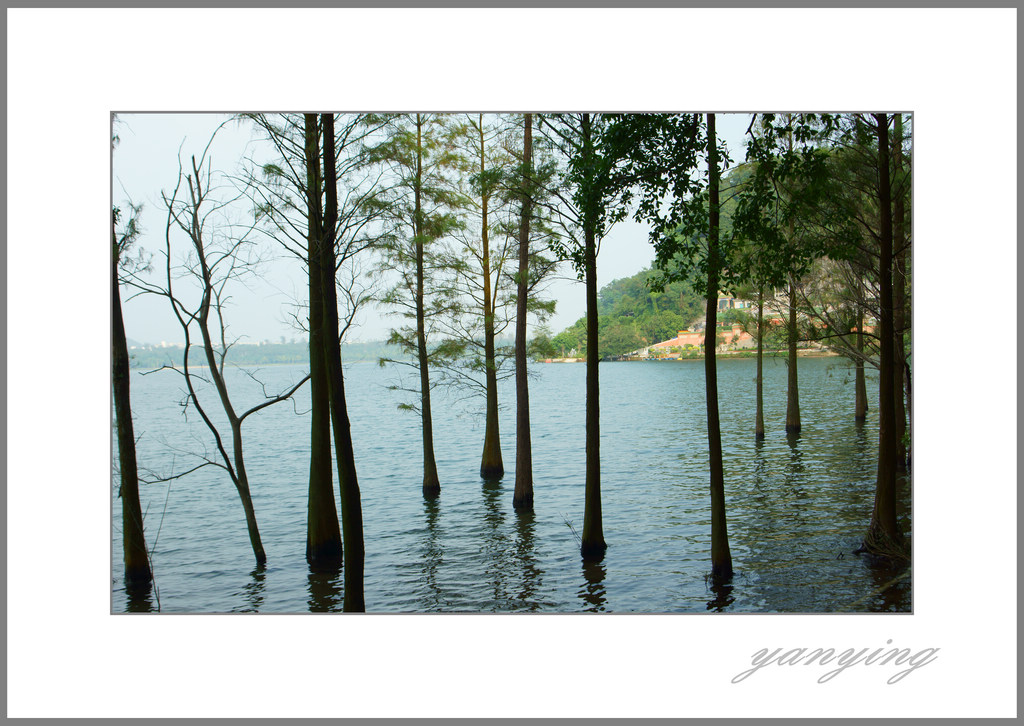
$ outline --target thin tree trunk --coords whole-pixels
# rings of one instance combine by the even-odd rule
[[[710,469],[712,579],[719,581],[731,578],[733,571],[727,529],[724,490],[724,473],[718,399],[715,334],[717,323],[717,306],[720,262],[719,255],[719,175],[715,115],[707,114],[710,224],[708,243],[708,276],[706,293],[707,309],[705,333],[705,364],[707,415]]]
[[[216,357],[209,327],[209,321],[213,296],[213,284],[201,236],[193,239],[196,248],[203,284],[203,293],[198,320],[205,355],[210,374],[229,423],[232,439],[234,469],[230,474],[243,505],[250,542],[258,565],[266,564],[266,556],[259,532],[244,463],[241,428],[242,423],[232,405],[221,367]],[[192,229],[197,230],[202,229],[198,214],[198,200],[204,196],[199,184],[199,172],[192,163],[196,179],[196,187],[190,186],[192,197]]]
[[[422,490],[425,497],[434,497],[440,493],[440,487],[433,447],[432,423],[430,399],[429,362],[426,340],[425,305],[424,229],[421,199],[422,191],[422,129],[423,121],[421,115],[416,114],[417,148],[414,215],[415,219],[416,288],[417,349],[421,394],[421,407],[423,450],[423,465],[424,469]]]
[[[902,536],[897,523],[896,498],[897,460],[895,406],[895,360],[892,269],[893,263],[893,245],[891,188],[889,172],[889,147],[887,115],[875,114],[878,144],[878,198],[881,221],[879,287],[880,302],[879,411],[879,451],[875,498],[872,515],[864,545],[866,551],[891,556],[905,555]]]
[[[600,486],[599,373],[598,368],[600,357],[599,353],[598,330],[595,213],[596,215],[593,184],[593,174],[589,167],[594,152],[591,136],[590,114],[584,114],[582,122],[583,148],[584,159],[588,167],[586,182],[587,190],[584,215],[585,272],[587,319],[586,391],[586,466],[584,519],[581,543],[581,554],[585,559],[602,557],[607,547],[603,535]]]
[[[789,285],[788,348],[787,408],[785,429],[787,433],[798,433],[801,429],[801,422],[799,402],[798,369],[797,343],[798,337],[797,325],[796,294],[796,284],[794,276],[790,274]],[[790,237],[792,240],[792,229]]]
[[[482,253],[485,362],[486,412],[484,445],[481,462],[480,476],[485,479],[498,479],[503,476],[504,470],[500,445],[494,322],[490,262],[488,216],[488,195],[485,189],[481,199],[482,209]],[[480,118],[480,167],[481,177],[485,172],[485,148],[483,118],[481,113]]]
[[[121,480],[119,491],[122,502],[122,526],[126,587],[133,588],[145,587],[152,581],[152,573],[146,546],[139,492],[136,452],[130,401],[130,382],[129,359],[119,291],[117,241],[115,236],[113,240],[112,299],[112,380]]]
[[[856,338],[856,348],[859,355],[855,358],[855,420],[861,421],[866,419],[868,408],[863,352],[864,348],[863,330],[864,324],[864,307],[862,283],[858,284],[858,314]]]
[[[904,235],[904,193],[897,193],[893,199],[894,245],[893,297],[895,372],[894,379],[895,391],[894,397],[896,432],[897,462],[898,471],[906,472],[907,456],[903,438],[907,429],[904,402],[903,371],[905,362],[904,337],[906,317],[905,310],[905,271],[906,245]],[[902,169],[902,114],[896,114],[894,133],[892,142],[896,173],[900,176]]]
[[[256,560],[259,565],[265,564],[267,558],[261,540],[244,463],[241,428],[241,423],[232,413],[230,417],[234,454],[235,478],[234,482],[242,503],[246,518],[247,529]]]
[[[309,328],[311,415],[311,456],[308,501],[306,558],[311,568],[330,570],[342,566],[343,546],[334,494],[331,456],[329,384],[325,353],[327,334],[324,321],[323,290],[323,214],[321,206],[321,190],[320,159],[316,114],[305,114],[305,156],[307,172],[307,211],[308,221],[307,260],[309,276]]]
[[[361,502],[345,393],[341,356],[336,284],[335,231],[338,213],[336,163],[334,141],[334,114],[322,114],[326,199],[326,210],[321,247],[322,302],[325,322],[324,338],[330,409],[339,476],[344,542],[344,611],[365,612],[364,591],[364,541]]]
[[[529,260],[529,239],[532,204],[530,181],[532,174],[532,114],[525,114],[524,123],[523,175],[522,182],[522,208],[519,231],[519,263],[517,289],[517,308],[515,352],[517,415],[516,424],[516,466],[513,508],[519,510],[533,510],[532,446],[531,442],[527,364],[526,335]]]
[[[764,292],[763,286],[758,288],[757,351],[756,376],[756,409],[755,440],[763,440],[765,436],[765,431],[763,411],[763,347],[764,325],[763,309],[764,303]]]

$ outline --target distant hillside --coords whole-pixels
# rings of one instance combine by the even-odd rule
[[[703,316],[703,300],[685,281],[667,284],[663,292],[652,292],[648,284],[655,271],[648,269],[630,277],[616,280],[602,287],[598,296],[599,328],[599,345],[602,356],[619,355],[675,336],[678,331],[686,328]],[[566,357],[575,349],[577,356],[586,356],[586,320],[584,316],[550,340],[550,353],[552,357]]]

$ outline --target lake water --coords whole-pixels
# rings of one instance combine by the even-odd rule
[[[519,515],[512,508],[515,454],[513,380],[502,383],[502,450],[507,474],[499,482],[483,482],[478,475],[483,433],[483,415],[437,392],[434,403],[435,448],[442,491],[436,502],[422,498],[422,451],[418,417],[396,409],[397,395],[386,388],[399,373],[366,362],[344,368],[364,516],[366,608],[370,612],[760,612],[911,611],[911,578],[885,587],[901,574],[852,554],[866,530],[873,502],[878,430],[875,403],[865,424],[854,423],[853,368],[841,358],[800,358],[802,433],[796,438],[784,434],[786,367],[784,359],[765,359],[765,441],[754,443],[754,359],[718,360],[729,538],[736,574],[729,587],[710,587],[710,521],[703,362],[601,363],[602,497],[607,554],[599,564],[582,564],[576,537],[583,519],[585,364],[534,364],[530,384],[535,491],[535,513]],[[309,455],[308,387],[304,387],[295,406],[281,403],[247,419],[244,429],[250,486],[268,563],[256,569],[237,492],[224,472],[211,466],[169,483],[142,484],[141,497],[158,590],[140,598],[129,598],[124,588],[119,499],[112,500],[112,609],[196,613],[235,612],[294,613],[342,609],[342,576],[311,575],[304,557]],[[184,471],[197,463],[189,453],[213,447],[194,410],[183,419],[179,376],[167,371],[145,375],[132,371],[132,395],[140,466],[164,475]],[[260,370],[269,391],[279,390],[305,373],[300,365]],[[248,377],[234,372],[239,411],[258,402],[263,394]],[[901,488],[903,526],[909,534],[910,491],[906,483]]]

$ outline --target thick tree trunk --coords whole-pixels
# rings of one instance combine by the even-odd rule
[[[707,307],[705,334],[705,364],[707,416],[710,468],[712,578],[718,582],[732,577],[733,571],[727,529],[724,490],[724,472],[718,399],[715,334],[717,326],[717,308],[720,260],[719,255],[719,175],[715,118],[714,114],[707,114],[710,224],[708,243],[708,276],[706,293]]]
[[[893,283],[893,298],[895,370],[894,380],[895,390],[894,398],[896,431],[897,469],[902,472],[906,471],[907,457],[904,437],[906,430],[906,411],[904,405],[903,371],[905,362],[904,336],[906,325],[906,286],[905,271],[906,247],[904,221],[905,210],[903,193],[899,193],[894,196],[893,228],[894,260]],[[892,142],[896,173],[900,174],[902,170],[902,115],[896,113],[894,135]]]
[[[787,433],[798,433],[801,429],[801,422],[799,402],[797,342],[798,338],[796,300],[796,284],[794,276],[790,274],[789,289],[788,346],[787,412],[785,429]]]
[[[758,288],[757,350],[756,373],[756,409],[755,440],[759,441],[765,439],[765,431],[763,411],[763,350],[764,318],[763,314],[764,300],[764,291],[762,286]]]
[[[119,491],[122,504],[122,526],[126,587],[135,588],[148,586],[152,579],[152,573],[146,546],[139,492],[135,442],[130,401],[130,381],[129,360],[119,291],[117,243],[115,236],[112,275],[112,316],[113,320],[112,341],[112,379],[121,482]]]
[[[422,202],[422,132],[423,120],[420,114],[416,114],[417,148],[414,215],[415,219],[416,291],[417,355],[420,379],[423,452],[423,479],[422,490],[425,497],[433,497],[440,494],[440,486],[434,454],[430,397],[429,360],[426,339],[425,304],[424,232]]]
[[[881,222],[879,284],[880,307],[879,404],[879,453],[874,507],[864,546],[867,551],[892,557],[905,556],[903,539],[897,523],[896,502],[897,460],[895,402],[895,360],[892,269],[893,263],[893,245],[891,188],[889,168],[888,120],[886,114],[875,114],[878,143],[878,199]]]
[[[331,449],[329,386],[325,354],[326,338],[323,299],[323,213],[321,207],[321,188],[320,159],[316,114],[305,114],[305,157],[307,173],[307,202],[308,232],[307,245],[309,281],[309,330],[311,413],[311,456],[308,501],[306,558],[311,568],[319,570],[341,567],[343,552],[342,540],[333,488]]]
[[[531,443],[526,338],[529,257],[529,238],[532,203],[530,180],[532,173],[532,114],[525,114],[524,123],[523,177],[522,182],[522,207],[519,231],[519,263],[517,283],[517,310],[515,348],[516,390],[517,410],[516,417],[516,466],[513,508],[519,510],[533,510],[532,447]]]
[[[485,189],[481,199],[482,209],[482,255],[485,364],[486,409],[484,445],[479,476],[488,480],[502,478],[504,470],[500,444],[494,321],[490,260],[488,218],[488,195]],[[485,172],[485,153],[483,119],[482,113],[480,119],[480,165],[481,177]]]
[[[586,208],[584,212],[585,272],[587,319],[586,389],[586,465],[584,520],[580,554],[586,559],[602,557],[607,547],[603,534],[600,485],[599,375],[598,368],[600,359],[598,333],[595,208],[592,172],[588,170]],[[590,114],[584,114],[582,124],[584,162],[590,164],[593,153]]]
[[[326,199],[326,206],[321,247],[322,303],[324,315],[324,339],[330,409],[339,476],[344,542],[344,612],[365,612],[364,591],[364,542],[361,500],[354,457],[354,452],[346,401],[341,356],[336,284],[335,231],[338,213],[336,164],[334,141],[334,114],[322,114]]]

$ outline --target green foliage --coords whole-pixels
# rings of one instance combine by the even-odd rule
[[[661,291],[652,288],[661,279],[657,271],[648,268],[628,278],[619,279],[605,285],[599,292],[598,303],[599,346],[603,356],[618,356],[673,337],[681,330],[686,329],[701,317],[703,308],[702,299],[685,280],[663,284]],[[552,342],[560,357],[567,357],[572,349],[576,349],[582,358],[586,352],[586,318],[581,318],[569,328],[554,336]]]

